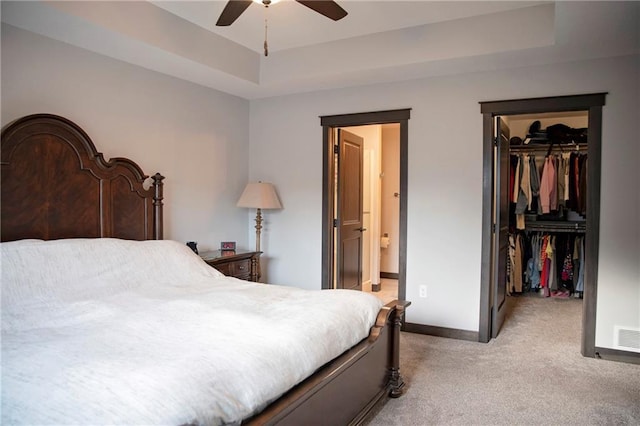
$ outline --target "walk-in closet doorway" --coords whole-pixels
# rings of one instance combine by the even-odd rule
[[[599,243],[602,109],[606,93],[581,95],[484,102],[480,103],[483,116],[483,220],[481,285],[479,341],[486,342],[497,336],[510,308],[510,299],[507,295],[507,267],[509,252],[509,229],[514,224],[509,222],[510,196],[510,138],[504,122],[512,118],[534,118],[537,113],[541,117],[586,117],[588,124],[588,142],[584,148],[588,157],[588,168],[586,174],[587,194],[583,228],[585,261],[582,318],[581,352],[583,356],[592,357],[596,356],[595,339],[598,253]],[[538,224],[544,229],[548,229],[546,224]],[[568,228],[558,232],[571,232]]]

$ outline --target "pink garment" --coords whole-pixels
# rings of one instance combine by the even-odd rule
[[[557,198],[555,162],[551,156],[547,156],[545,160],[540,183],[540,193],[539,195],[542,208],[542,213],[548,213],[552,210],[557,210]]]
[[[549,271],[550,261],[547,256],[547,247],[549,243],[549,235],[544,235],[542,240],[540,256],[540,260],[542,264],[540,280],[540,287],[544,288],[547,287],[548,277]]]

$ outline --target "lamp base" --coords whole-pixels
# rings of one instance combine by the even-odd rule
[[[255,228],[256,230],[256,252],[261,254],[260,245],[260,238],[262,226],[262,219],[261,210],[259,207],[257,210],[255,222],[256,222]],[[261,276],[260,257],[258,256],[256,264],[257,274],[257,280],[259,281]]]
[[[256,251],[260,253],[260,237],[262,226],[262,219],[261,210],[259,207],[257,210],[255,222],[256,222],[255,228],[256,230]]]

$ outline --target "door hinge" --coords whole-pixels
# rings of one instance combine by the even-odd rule
[[[333,219],[333,226],[336,227],[338,226],[338,221],[337,219]]]
[[[492,225],[492,232],[495,233],[496,231],[496,227],[495,223],[493,224]]]
[[[334,145],[334,154],[339,154],[339,147],[338,145]]]

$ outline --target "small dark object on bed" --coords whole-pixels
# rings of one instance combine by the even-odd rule
[[[198,242],[190,241],[185,244],[194,251],[194,253],[198,254],[197,243]]]

